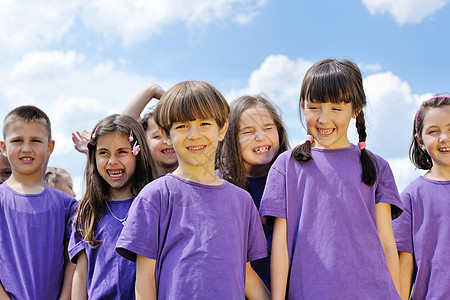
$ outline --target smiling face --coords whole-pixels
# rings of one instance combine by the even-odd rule
[[[124,200],[132,197],[131,190],[132,181],[136,166],[136,158],[132,153],[132,149],[127,136],[119,133],[108,133],[98,137],[95,156],[97,169],[100,175],[107,183],[109,187],[109,196],[110,200]]]
[[[20,120],[17,120],[8,127],[5,138],[5,142],[2,142],[2,150],[6,154],[11,165],[13,175],[16,178],[20,176],[32,176],[38,179],[42,179],[42,181],[44,164],[47,160],[52,152],[54,147],[54,141],[49,141],[49,134],[45,126],[41,123],[32,121],[28,122]]]
[[[150,150],[153,160],[158,163],[161,164],[164,169],[172,170],[175,169],[178,164],[177,158],[173,147],[167,144],[166,140],[161,133],[159,128],[153,120],[153,119],[149,117],[147,125],[146,135]]]
[[[355,118],[356,116],[353,111],[352,104],[343,102],[337,103],[325,102],[327,103],[314,103],[306,100],[302,105],[302,109],[305,117],[306,126],[309,133],[314,137],[315,141],[314,147],[326,149],[337,149],[349,147],[350,143],[347,136],[347,132],[350,121],[352,117]]]
[[[450,105],[445,105],[437,108],[429,108],[424,116],[423,123],[423,128],[421,134],[421,138],[416,137],[417,140],[421,148],[429,154],[432,160],[433,164],[432,170],[436,168],[444,168],[448,171],[450,168]]]
[[[279,135],[274,121],[268,110],[261,106],[254,106],[244,111],[239,118],[239,134],[238,132],[240,152],[243,160],[247,175],[251,177],[259,177],[267,174],[270,163],[279,151]]]
[[[210,176],[214,171],[214,164],[215,156],[219,140],[223,140],[227,127],[227,122],[221,130],[218,126],[215,120],[211,119],[201,120],[198,119],[193,121],[179,122],[174,122],[170,130],[170,139],[174,147],[178,160],[179,166],[174,173],[183,177],[190,176],[193,181],[201,181],[206,176]]]

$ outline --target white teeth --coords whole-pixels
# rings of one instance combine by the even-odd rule
[[[121,170],[119,171],[108,171],[108,174],[112,177],[118,177],[122,175],[123,173],[123,171]]]
[[[318,129],[319,133],[324,134],[331,134],[332,133],[334,129],[330,129],[326,130]]]
[[[188,147],[189,150],[194,150],[192,151],[200,150],[204,148],[204,146],[199,146],[195,147]]]
[[[34,159],[30,158],[22,158],[23,161],[31,161]]]
[[[174,153],[174,149],[166,149],[162,150],[162,153],[167,154]]]
[[[256,149],[253,150],[254,153],[263,153],[269,151],[269,148],[271,147],[267,146],[265,147],[263,147]]]
[[[450,151],[450,147],[446,147],[448,148],[440,148],[439,151],[444,152],[449,152]]]

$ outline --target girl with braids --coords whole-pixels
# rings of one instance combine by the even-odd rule
[[[449,248],[450,244],[450,223],[448,218],[450,210],[450,95],[437,95],[422,103],[415,117],[413,128],[413,137],[410,148],[410,159],[417,168],[428,171],[424,176],[420,176],[406,187],[401,194],[405,212],[393,222],[393,226],[399,253],[402,294],[403,299],[408,299],[412,288],[411,299],[447,299],[450,294],[450,273],[448,269],[450,262]]]
[[[386,161],[365,149],[366,136],[363,109],[366,103],[360,70],[352,61],[344,60],[326,59],[315,64],[307,71],[301,88],[300,107],[304,115],[308,135],[305,143],[283,153],[279,156],[270,169],[260,208],[264,222],[274,224],[271,259],[271,291],[273,299],[360,299],[399,299],[399,261],[391,221],[401,213],[401,203],[391,169]],[[352,118],[356,118],[359,140],[358,146],[351,144],[347,136],[347,129]]]
[[[136,270],[135,263],[128,261],[115,252],[115,245],[118,238],[128,217],[128,211],[134,199],[140,191],[152,178],[150,155],[144,131],[141,125],[130,116],[120,115],[110,115],[99,122],[94,128],[88,147],[88,155],[85,173],[86,193],[80,201],[75,221],[75,229],[71,237],[69,247],[69,256],[72,262],[77,264],[73,282],[72,293],[72,299],[134,299],[135,295],[134,285]]]

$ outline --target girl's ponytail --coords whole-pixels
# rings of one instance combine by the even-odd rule
[[[365,148],[365,143],[367,135],[366,133],[366,129],[364,115],[363,111],[361,110],[356,119],[356,124],[357,130],[359,137],[359,141],[358,145],[361,152],[360,159],[361,164],[362,168],[362,180],[366,185],[371,186],[375,183],[377,176],[376,167],[372,158],[368,151]]]
[[[311,146],[314,141],[314,138],[310,135],[308,134],[304,143],[299,145],[295,147],[292,153],[292,157],[297,161],[302,162],[306,162],[312,159],[311,152]]]

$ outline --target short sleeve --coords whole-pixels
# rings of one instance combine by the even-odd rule
[[[402,203],[403,201],[404,211],[397,219],[393,220],[393,229],[398,251],[404,252],[413,253],[412,228],[412,211],[411,198],[410,194],[404,191],[401,195]]]
[[[265,217],[264,220],[268,225],[271,225],[271,218],[266,218],[269,217],[274,217],[287,218],[286,205],[286,175],[282,172],[274,165],[273,165],[269,171],[265,188],[263,194],[260,206],[260,216]]]
[[[267,257],[268,256],[267,241],[263,229],[260,217],[257,210],[252,201],[251,202],[252,207],[250,219],[248,239],[248,247],[247,262],[252,261]]]
[[[84,250],[87,245],[87,244],[82,241],[75,233],[75,229],[73,228],[70,238],[69,243],[68,250],[69,258],[72,263],[77,263],[78,254],[83,250]]]
[[[138,195],[131,205],[128,218],[116,244],[116,251],[122,256],[132,261],[136,261],[136,255],[144,256],[153,259],[157,259],[158,251],[158,244],[159,238],[158,234],[159,230],[159,208],[154,206],[155,202],[159,202],[160,198],[158,191],[154,191],[151,196],[152,200],[150,203],[148,196],[144,197]],[[153,201],[157,199],[159,201]]]
[[[392,219],[396,218],[402,214],[403,205],[400,199],[395,181],[393,174],[389,165],[386,161],[382,161],[385,163],[383,165],[379,166],[380,170],[377,175],[378,176],[377,180],[378,182],[375,194],[376,204],[381,203],[387,203],[391,205],[391,209]]]
[[[69,198],[71,199],[67,200],[67,204],[65,208],[65,222],[66,222],[64,238],[66,240],[70,239],[72,234],[74,217],[76,211],[77,205],[77,201],[73,198]]]

